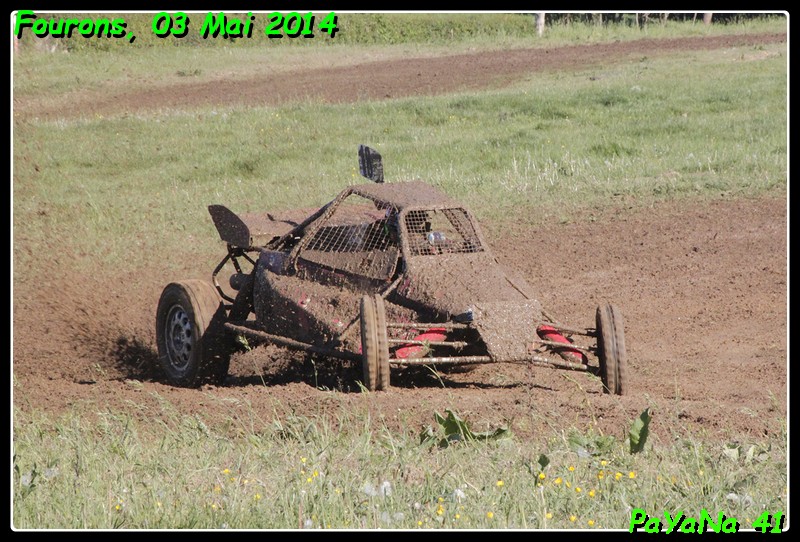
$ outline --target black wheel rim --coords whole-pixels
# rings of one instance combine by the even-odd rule
[[[181,305],[175,305],[169,309],[165,324],[165,332],[167,355],[171,366],[178,371],[182,371],[186,370],[190,363],[195,346],[195,332],[192,320],[189,315]]]

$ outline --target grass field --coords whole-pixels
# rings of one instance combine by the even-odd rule
[[[481,221],[499,229],[505,220],[589,220],[589,210],[651,205],[654,201],[786,194],[788,182],[787,68],[786,43],[768,46],[694,52],[690,57],[668,55],[574,72],[541,74],[503,89],[348,104],[300,103],[274,107],[241,107],[162,110],[133,115],[42,120],[30,115],[13,118],[13,258],[15,278],[51,249],[69,252],[73,269],[90,269],[100,256],[107,267],[178,269],[188,257],[210,262],[219,256],[218,239],[204,207],[220,202],[240,212],[323,205],[346,185],[361,182],[356,169],[356,145],[366,142],[383,153],[388,180],[423,178],[471,206]],[[242,402],[219,402],[218,409],[231,412],[230,423],[209,425],[203,415],[179,412],[165,399],[157,411],[132,403],[129,411],[85,411],[81,405],[63,415],[13,407],[12,515],[16,529],[216,529],[383,528],[626,529],[634,506],[656,515],[678,503],[688,517],[725,510],[747,530],[765,511],[775,514],[788,504],[786,426],[778,444],[729,436],[724,442],[684,430],[668,404],[662,410],[673,432],[649,440],[643,452],[630,453],[626,426],[615,436],[552,424],[552,432],[532,442],[512,436],[486,442],[422,443],[411,420],[407,432],[394,433],[370,417],[366,393],[363,411],[339,410],[335,416],[296,417],[276,406],[274,418],[263,419]],[[58,57],[30,50],[14,58],[14,98],[50,103],[87,85],[113,91],[149,77],[167,85],[184,78],[237,77],[267,62],[255,46],[184,47],[79,51]],[[516,29],[501,40],[491,31],[457,41],[348,43],[319,47],[284,47],[268,57],[271,70],[353,64],[367,55],[377,59],[486,48],[535,46],[535,40]],[[577,26],[551,28],[547,46],[633,38],[642,32],[628,27]],[[648,26],[650,38],[713,32],[786,31],[785,22],[770,20],[707,28],[686,23]]]
[[[278,404],[274,419],[262,419],[241,401],[216,401],[216,407],[230,414],[230,424],[209,426],[202,415],[181,414],[163,398],[157,410],[142,410],[131,404],[131,412],[97,412],[97,423],[87,424],[80,411],[56,418],[15,412],[14,508],[15,526],[27,528],[234,529],[413,529],[417,528],[590,529],[628,529],[632,506],[662,518],[662,511],[698,518],[704,508],[716,521],[718,510],[739,521],[740,528],[748,530],[765,510],[773,514],[785,511],[787,448],[760,441],[707,442],[706,436],[685,431],[675,416],[673,430],[634,455],[625,439],[553,425],[551,435],[534,444],[511,436],[488,442],[458,441],[443,449],[434,442],[424,443],[411,430],[397,434],[370,416],[367,397],[363,408],[310,417],[288,416]],[[419,420],[408,420],[408,428],[416,428]],[[444,436],[431,415],[430,423]]]

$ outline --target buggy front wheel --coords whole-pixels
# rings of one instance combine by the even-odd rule
[[[375,295],[374,300],[376,312],[376,332],[378,351],[378,380],[377,384],[379,390],[388,390],[390,387],[390,369],[388,340],[385,305],[383,298],[379,295]]]
[[[600,372],[604,392],[620,395],[625,394],[627,385],[627,360],[625,344],[623,319],[618,308],[610,303],[598,307],[596,315],[597,349]]]
[[[389,356],[384,303],[380,296],[371,297],[364,295],[361,300],[360,309],[361,327],[362,365],[364,385],[370,391],[389,389]]]

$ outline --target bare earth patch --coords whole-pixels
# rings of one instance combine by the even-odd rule
[[[361,394],[353,382],[361,377],[359,366],[307,357],[268,346],[234,356],[227,385],[199,390],[174,388],[163,383],[152,368],[155,358],[154,316],[160,290],[173,278],[154,268],[150,274],[77,276],[64,269],[41,269],[39,280],[15,284],[14,324],[14,403],[21,408],[57,412],[81,404],[91,411],[137,407],[145,418],[158,411],[158,395],[188,414],[203,408],[210,417],[221,415],[220,403],[234,398],[249,404],[265,421],[286,412],[311,416],[367,405],[390,426],[431,422],[433,411],[452,407],[478,424],[509,423],[518,434],[533,435],[548,425],[572,425],[618,433],[633,416],[650,405],[658,414],[654,423],[680,423],[715,434],[775,435],[786,415],[787,365],[786,204],[781,199],[719,201],[709,204],[664,203],[649,209],[628,210],[591,222],[509,230],[491,241],[500,261],[519,270],[536,289],[544,306],[566,323],[593,326],[594,308],[606,299],[618,305],[624,314],[629,358],[629,395],[620,397],[602,394],[599,380],[588,375],[508,364],[484,365],[472,372],[442,375],[441,382],[427,370],[392,372],[392,391]]]
[[[621,208],[601,214],[594,220],[493,232],[489,237],[498,259],[521,273],[536,290],[544,307],[566,323],[592,327],[595,307],[606,299],[618,305],[624,314],[629,361],[628,396],[602,395],[599,379],[581,374],[506,364],[484,365],[472,372],[441,375],[441,381],[426,370],[393,372],[391,391],[363,394],[355,386],[361,367],[307,357],[269,346],[235,356],[226,385],[191,391],[165,385],[155,370],[155,311],[161,289],[171,280],[202,276],[211,269],[196,269],[184,277],[166,276],[158,267],[132,276],[123,270],[99,268],[87,276],[70,270],[67,257],[55,255],[36,269],[14,270],[13,404],[22,410],[58,413],[76,406],[91,411],[114,409],[134,411],[145,420],[159,413],[162,398],[186,414],[202,411],[210,419],[237,416],[248,404],[265,423],[285,413],[334,416],[340,408],[367,408],[391,428],[432,422],[432,411],[453,408],[480,427],[507,422],[518,435],[533,437],[545,430],[572,425],[617,434],[646,406],[655,408],[654,433],[673,423],[724,438],[733,434],[765,436],[778,434],[787,412],[787,200],[766,198],[721,200],[710,203],[668,202],[649,208]],[[401,60],[337,70],[320,77],[317,71],[302,72],[283,88],[267,76],[239,83],[176,86],[172,89],[146,89],[116,96],[90,97],[70,108],[70,114],[234,103],[272,103],[309,97],[335,101],[441,93],[462,88],[500,84],[546,69],[585,67],[615,57],[669,50],[718,47],[785,40],[785,35],[631,42],[547,50],[544,54],[517,51],[420,60]],[[60,116],[58,111],[38,112],[40,117]]]

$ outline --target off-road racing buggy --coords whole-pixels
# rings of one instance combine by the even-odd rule
[[[616,306],[606,303],[596,309],[596,328],[578,329],[558,323],[541,306],[524,280],[505,270],[491,253],[471,212],[433,186],[420,182],[384,183],[381,157],[374,149],[359,146],[359,171],[373,183],[349,186],[327,204],[303,219],[291,212],[279,217],[270,213],[238,215],[221,205],[209,205],[210,215],[228,252],[206,281],[192,279],[168,284],[162,294],[157,308],[156,329],[159,363],[172,385],[195,386],[207,381],[224,381],[239,335],[251,343],[272,343],[327,357],[362,362],[364,386],[370,390],[388,390],[392,366],[426,365],[436,367],[493,363],[520,363],[589,372],[600,376],[605,393],[626,393],[626,355],[622,316]],[[225,266],[233,266],[228,288],[222,288],[218,277]]]

